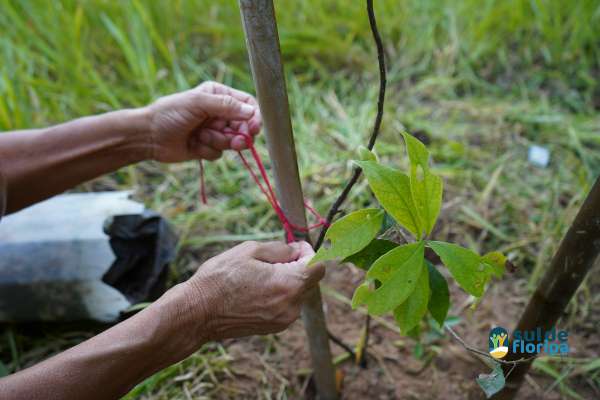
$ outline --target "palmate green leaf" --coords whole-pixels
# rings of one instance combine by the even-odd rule
[[[443,189],[443,183],[441,178],[430,171],[429,166],[429,153],[425,145],[413,136],[407,133],[403,133],[404,138],[411,166],[410,184],[411,192],[422,226],[421,227],[426,235],[430,234],[437,220],[441,209]],[[419,168],[421,173],[419,176]]]
[[[428,309],[434,319],[439,323],[440,327],[444,324],[450,305],[449,290],[447,282],[445,278],[430,262],[426,261],[426,264],[428,268],[429,276],[429,284],[431,291],[431,296],[428,305]]]
[[[344,259],[344,262],[349,262],[362,269],[367,271],[376,260],[384,254],[396,247],[400,245],[396,243],[388,240],[376,239],[372,241],[364,248],[358,252]]]
[[[355,163],[361,167],[375,196],[379,202],[394,219],[416,237],[419,238],[422,231],[418,213],[412,197],[410,185],[410,178],[406,175],[399,171],[379,164],[373,161],[355,161]]]
[[[310,262],[310,264],[320,261],[345,258],[361,250],[370,243],[380,230],[384,216],[384,211],[380,209],[371,208],[357,211],[347,215],[332,224],[325,235],[325,239],[330,241],[329,247],[322,246]]]
[[[405,301],[408,296],[412,293],[419,277],[423,269],[424,249],[424,242],[417,242],[397,247],[377,259],[367,273],[367,279],[376,279],[381,282],[381,286],[374,291],[365,301],[369,313],[375,315],[379,315],[392,310]]]
[[[425,266],[424,260],[421,260],[422,266],[420,275],[412,292],[405,301],[394,310],[394,316],[403,334],[407,334],[417,327],[419,323],[427,311],[430,296],[429,279],[429,275],[428,270]]]
[[[431,241],[427,243],[440,257],[443,263],[448,269],[459,285],[467,292],[479,298],[482,295],[486,284],[490,277],[490,273],[481,262],[480,256],[474,252],[470,250],[454,244],[435,241]]]

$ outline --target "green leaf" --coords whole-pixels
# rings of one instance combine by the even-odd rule
[[[430,234],[434,227],[440,212],[442,203],[443,185],[442,179],[428,170],[423,171],[422,179],[417,176],[417,171],[414,167],[411,171],[410,182],[414,204],[416,205],[420,220],[426,235]]]
[[[372,265],[365,277],[372,280],[377,280],[381,282],[387,282],[399,270],[403,263],[415,256],[416,258],[422,251],[424,256],[424,242],[409,243],[411,244],[398,245],[393,249],[377,259]]]
[[[428,304],[428,309],[432,316],[439,324],[442,327],[446,318],[450,304],[448,284],[444,277],[430,262],[426,261],[429,273],[429,285],[431,289],[431,297]]]
[[[366,299],[372,294],[369,287],[369,281],[364,282],[356,288],[352,298],[352,302],[351,303],[352,309],[356,309],[359,305],[365,304]]]
[[[378,201],[393,218],[416,237],[420,237],[421,226],[417,210],[412,197],[410,186],[410,180],[408,176],[397,170],[383,166],[373,161],[355,161],[355,163],[361,167],[367,178],[369,184]]]
[[[394,310],[394,316],[403,334],[406,334],[412,331],[419,323],[427,311],[430,294],[429,283],[429,276],[428,269],[424,267],[424,261],[422,260],[421,274],[418,278],[415,288],[408,298]]]
[[[372,292],[366,302],[370,314],[379,315],[392,310],[399,305],[404,302],[413,291],[421,274],[423,269],[424,249],[424,242],[417,242],[397,247],[377,259],[370,269],[367,274],[367,279],[378,279],[382,284],[379,288]]]
[[[402,134],[405,141],[407,151],[411,165],[416,166],[421,166],[425,170],[429,170],[428,160],[429,162],[429,153],[425,145],[420,141],[409,133],[403,132]]]
[[[374,152],[373,152],[366,147],[362,145],[358,147],[358,155],[361,161],[377,161],[377,157]]]
[[[503,389],[506,383],[502,368],[500,363],[495,363],[494,369],[488,374],[480,374],[476,379],[476,381],[485,393],[486,397],[489,398]]]
[[[426,235],[430,234],[436,222],[441,209],[443,189],[443,183],[440,177],[432,173],[429,169],[429,152],[423,143],[408,133],[403,133],[409,158],[411,165],[410,186],[414,204],[416,205],[418,215]],[[418,173],[420,167],[421,177]]]
[[[323,245],[309,263],[312,264],[318,261],[330,260],[339,258],[342,259],[351,255],[361,250],[369,244],[378,233],[382,224],[384,214],[383,210],[372,208],[357,211],[347,215],[331,225],[325,236],[325,240],[329,240],[331,244],[327,247]]]
[[[481,257],[481,262],[486,265],[490,267],[490,272],[498,278],[501,278],[505,270],[505,267],[507,260],[506,256],[500,252],[495,251],[488,253]]]
[[[368,270],[377,259],[392,249],[398,246],[398,244],[388,240],[376,239],[372,241],[364,248],[358,252],[344,259],[344,262],[349,262],[364,270]]]
[[[458,284],[467,292],[479,298],[482,295],[486,284],[489,279],[489,271],[482,265],[480,256],[472,251],[454,244],[435,241],[431,241],[427,243],[440,257],[445,266],[447,267]]]

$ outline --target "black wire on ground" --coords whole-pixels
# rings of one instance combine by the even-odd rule
[[[377,50],[377,55],[379,70],[379,91],[377,105],[377,113],[373,129],[367,147],[371,151],[374,146],[380,131],[383,116],[385,96],[387,80],[386,75],[385,56],[383,43],[377,25],[376,18],[373,7],[373,0],[367,0],[367,11],[372,34]],[[340,207],[347,198],[352,188],[358,180],[362,172],[360,168],[354,167],[352,175],[341,193],[332,205],[326,217],[328,224],[324,225],[320,232],[314,248],[316,252],[322,245],[329,225],[340,210]],[[353,359],[355,359],[355,354],[350,347],[334,335],[328,330],[329,338],[348,352]],[[370,317],[367,317],[366,336],[363,353],[363,360],[359,360],[364,364],[364,358],[367,350],[370,322]]]

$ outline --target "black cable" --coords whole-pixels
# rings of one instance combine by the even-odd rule
[[[377,113],[373,129],[367,146],[370,151],[374,146],[380,131],[383,116],[386,86],[387,82],[386,75],[385,59],[384,48],[380,34],[378,30],[375,14],[373,8],[373,0],[367,0],[367,11],[372,34],[377,50],[377,54],[379,69],[379,92],[377,104]],[[355,167],[352,175],[341,193],[332,205],[326,217],[328,224],[323,226],[320,232],[314,248],[316,252],[322,245],[329,225],[335,217],[338,212],[342,204],[347,198],[352,188],[358,180],[362,172],[361,168]]]
[[[379,91],[377,105],[377,112],[375,121],[371,135],[367,146],[370,151],[374,146],[380,131],[383,116],[386,87],[387,82],[386,75],[385,56],[383,43],[377,25],[376,18],[373,7],[373,0],[367,0],[367,11],[371,30],[374,41],[376,45],[379,70]],[[362,172],[361,168],[355,167],[352,175],[341,193],[332,205],[326,217],[328,224],[323,226],[320,232],[314,248],[316,252],[322,245],[329,225],[339,211],[339,209],[348,196],[352,188],[358,180]],[[346,350],[354,360],[356,358],[355,353],[352,348],[334,335],[328,330],[327,332],[330,339],[335,343]],[[367,315],[366,326],[366,333],[362,359],[358,361],[365,365],[370,325],[370,317]]]

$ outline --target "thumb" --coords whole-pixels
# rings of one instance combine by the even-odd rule
[[[203,108],[209,115],[212,118],[219,118],[233,120],[247,120],[251,118],[256,111],[255,107],[251,105],[238,100],[231,96],[227,95],[217,95],[207,94],[204,96]]]

